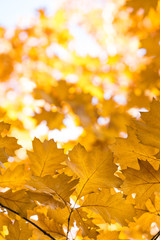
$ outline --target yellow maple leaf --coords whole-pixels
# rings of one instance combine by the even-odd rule
[[[9,191],[2,193],[1,191],[0,196],[0,205],[8,210],[10,210],[10,209],[16,212],[22,216],[25,217],[28,209],[33,209],[35,207],[35,203],[29,197],[26,191],[25,190],[21,190],[14,192],[11,191],[11,190],[7,190]]]
[[[150,106],[150,111],[148,112],[141,113],[141,117],[144,122],[136,121],[134,123],[136,127],[136,134],[138,138],[144,144],[155,147],[159,149],[160,149],[160,127],[159,129],[160,123],[160,113],[158,109],[160,108],[160,102],[155,100],[153,100]]]
[[[1,212],[0,215],[0,229],[2,232],[3,228],[4,225],[7,226],[11,224],[11,221],[7,215]]]
[[[95,224],[93,222],[93,218],[90,218],[88,217],[86,212],[81,209],[75,209],[75,211],[74,211],[72,216],[74,220],[75,222],[76,220],[76,225],[81,229],[81,233],[83,237],[87,236],[87,237],[95,239],[97,239],[98,231],[96,231],[100,228]]]
[[[27,223],[23,220],[18,220],[20,221],[15,220],[14,222],[8,225],[9,235],[6,236],[6,239],[9,240],[28,240],[32,235],[32,231],[33,230],[29,229],[29,224]]]
[[[33,175],[42,177],[46,175],[54,175],[57,170],[62,168],[65,166],[61,164],[64,162],[65,162],[66,157],[62,149],[58,149],[56,143],[52,140],[47,141],[46,139],[43,143],[38,139],[36,137],[33,141],[33,152],[27,151],[28,155],[30,159],[30,167],[33,174]]]
[[[43,204],[45,206],[49,206],[53,209],[55,209],[59,207],[62,208],[64,208],[64,202],[59,198],[58,197],[56,198],[53,197],[52,194],[44,193],[46,192],[33,191],[29,191],[27,192],[30,198],[34,201],[36,200],[37,201],[41,204]]]
[[[9,187],[13,189],[14,188],[22,187],[25,183],[28,178],[29,178],[30,174],[30,172],[29,171],[25,171],[25,167],[22,163],[21,165],[17,165],[14,169],[11,170],[9,167],[3,174],[0,174],[0,186],[4,188],[5,187]]]
[[[80,189],[79,198],[81,194],[82,195],[96,191],[100,188],[104,187],[106,188],[117,187],[120,185],[121,181],[119,178],[114,175],[117,169],[116,165],[113,162],[113,157],[110,151],[105,149],[97,148],[96,148],[91,152],[87,152],[83,146],[79,144],[77,144],[69,154],[69,156],[70,160],[67,160],[67,164],[70,169],[79,177],[80,177],[80,183],[78,186],[79,191]]]
[[[7,154],[10,156],[15,156],[15,151],[19,149],[21,146],[17,143],[17,139],[14,137],[7,137],[9,136],[1,137],[0,135],[0,148],[5,148],[6,155]]]
[[[70,195],[74,192],[75,188],[76,184],[77,186],[78,181],[77,179],[73,180],[72,181],[72,177],[69,177],[63,173],[59,175],[53,178],[53,177],[49,175],[43,177],[32,177],[30,181],[29,180],[28,185],[35,189],[35,192],[31,193],[30,192],[30,196],[37,196],[33,193],[40,193],[36,195],[40,197],[36,200],[40,201],[43,205],[43,197],[41,200],[41,194],[45,194],[44,193],[47,195],[52,196],[54,205],[54,209],[55,208],[58,206],[64,207],[69,201],[69,199]]]
[[[45,231],[55,238],[56,238],[60,239],[65,237],[64,229],[63,228],[63,224],[59,217],[59,212],[55,212],[54,216],[52,213],[52,217],[51,219],[49,214],[45,215],[44,213],[39,212],[35,212],[38,217],[38,219],[37,221],[31,220],[34,222]],[[34,231],[38,237],[43,235],[42,234],[39,230],[37,232],[36,228]]]
[[[63,121],[64,117],[65,118],[64,114],[61,113],[57,111],[58,112],[47,111],[43,109],[42,110],[40,114],[35,114],[34,119],[38,120],[37,121],[37,124],[39,124],[42,122],[40,121],[46,120],[47,122],[47,126],[48,126],[50,130],[55,129],[60,129],[64,126]]]
[[[127,168],[127,169],[122,171],[125,177],[126,177],[121,187],[122,187],[123,192],[128,195],[133,193],[136,194],[135,200],[137,204],[139,204],[142,206],[144,206],[146,201],[152,196],[155,192],[160,191],[160,168],[157,172],[148,162],[139,161],[140,169],[141,170],[136,170],[131,168]]]
[[[132,205],[128,203],[127,202],[122,196],[123,196],[122,193],[117,193],[113,195],[111,195],[109,190],[108,189],[106,190],[102,190],[101,192],[93,193],[89,194],[88,196],[82,205],[82,207],[86,207],[89,208],[102,216],[105,221],[110,223],[111,221],[111,219],[113,219],[117,222],[123,225],[126,225],[127,221],[131,221],[132,220],[134,215],[135,215],[135,211]]]
[[[152,238],[154,234],[151,232],[155,232],[156,228],[160,228],[160,216],[159,216],[156,214],[149,212],[145,212],[144,214],[144,208],[143,210],[143,214],[139,217],[137,219],[136,217],[134,222],[130,222],[128,227],[122,229],[121,235],[123,235],[123,234],[127,237],[133,239],[143,239],[142,235],[143,236],[146,235],[146,239],[150,239]],[[155,225],[155,230],[153,229],[154,227]]]
[[[144,145],[141,143],[140,142],[136,136],[134,129],[130,127],[128,127],[128,135],[127,139],[119,138],[116,139],[116,143],[110,146],[110,147],[114,153],[115,159],[115,163],[118,163],[122,169],[127,169],[125,168],[130,167],[136,169],[140,169],[138,161],[139,159],[142,160],[146,161],[147,160],[155,169],[159,169],[160,159],[157,159],[155,155],[156,155],[158,151],[159,150],[155,148],[150,146]]]

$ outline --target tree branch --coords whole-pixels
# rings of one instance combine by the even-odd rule
[[[72,213],[74,209],[72,208],[69,215],[68,220],[67,233],[66,240],[68,240],[69,229],[70,225],[70,221]]]
[[[81,189],[78,195],[73,207],[70,212],[68,219],[67,233],[66,240],[68,240],[68,236],[69,232],[70,222],[71,216],[75,208],[77,201],[78,201],[81,194],[84,188],[88,181],[89,181],[90,177],[89,177],[84,184]]]
[[[151,239],[152,240],[156,240],[160,235],[160,231]]]
[[[31,224],[38,229],[45,235],[49,237],[50,239],[55,240],[57,240],[53,237],[48,233],[36,224],[30,220],[25,217],[22,216],[17,212],[13,210],[8,207],[7,207],[0,203],[0,206],[6,209],[19,216],[23,219],[30,223]]]

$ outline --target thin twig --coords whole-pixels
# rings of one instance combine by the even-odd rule
[[[78,201],[83,190],[88,181],[89,181],[90,177],[89,177],[86,182],[85,182],[78,195],[73,207],[70,212],[68,219],[68,223],[67,232],[66,240],[68,240],[69,229],[71,216],[75,208],[77,201]]]
[[[22,216],[17,212],[13,210],[8,207],[7,207],[0,203],[0,206],[6,209],[19,216],[23,219],[30,223],[31,224],[38,229],[45,235],[49,237],[50,239],[55,240],[57,240],[53,237],[48,233],[36,224],[30,220],[25,217]]]
[[[151,239],[152,240],[156,240],[160,235],[160,231]]]
[[[69,215],[68,220],[67,233],[66,240],[68,240],[69,229],[70,225],[70,221],[72,213],[74,209],[75,208],[72,208]]]

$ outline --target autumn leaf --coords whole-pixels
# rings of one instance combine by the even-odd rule
[[[6,162],[9,156],[13,156],[15,155],[15,151],[21,147],[18,143],[17,145],[17,139],[13,137],[4,136],[6,137],[4,137],[0,136],[0,160],[2,163]],[[6,123],[2,121],[1,123],[0,121],[0,134],[4,133],[2,132],[7,132],[10,128],[10,124]]]
[[[120,185],[121,181],[119,178],[114,175],[117,169],[116,165],[113,162],[113,158],[111,152],[108,150],[101,149],[99,148],[95,148],[92,152],[88,153],[82,145],[78,144],[73,149],[69,154],[69,160],[67,162],[68,167],[80,178],[80,183],[78,186],[78,188],[80,192],[80,196],[89,193],[96,191],[100,188],[104,187],[105,188],[117,187]]]
[[[9,191],[2,193],[1,191],[0,196],[0,205],[5,208],[5,206],[7,210],[11,209],[11,210],[16,212],[22,216],[26,216],[28,208],[29,209],[33,209],[35,207],[35,203],[30,199],[25,190],[21,190],[14,192],[11,191],[11,190],[7,190]]]
[[[48,215],[43,214],[45,213],[36,212],[36,214],[38,217],[38,221],[31,220],[34,222],[45,231],[51,235],[52,236],[59,239],[60,238],[66,237],[65,236],[65,234],[63,229],[63,225],[60,216],[59,218],[59,213],[55,212],[54,217],[53,219],[53,214],[51,219]],[[36,235],[38,235],[40,234],[41,237],[41,235],[39,231],[37,232],[36,230]]]
[[[160,123],[160,115],[159,111],[156,110],[160,108],[160,102],[155,100],[153,100],[150,107],[150,111],[148,112],[141,113],[141,117],[144,122],[135,121],[136,131],[136,133],[141,142],[144,144],[155,147],[159,149],[160,149],[160,127],[159,129]]]
[[[53,198],[53,204],[52,204],[55,208],[58,206],[63,207],[69,202],[69,198],[74,191],[77,184],[79,180],[78,179],[72,180],[72,176],[71,178],[63,173],[59,175],[53,178],[53,177],[49,175],[43,177],[32,177],[30,181],[28,183],[29,187],[30,185],[32,190],[33,187],[35,191],[34,190],[33,195],[31,192],[29,193],[31,197],[34,196],[36,200],[36,193],[37,193],[37,198],[39,195],[39,199],[37,199],[39,201],[43,204],[43,194],[49,195],[48,198],[50,195],[50,199]],[[41,197],[42,195],[42,199]]]
[[[17,143],[17,139],[13,137],[7,137],[9,136],[1,137],[0,135],[0,148],[4,148],[7,155],[8,154],[10,156],[15,156],[15,151],[19,149],[21,146]]]
[[[69,212],[67,207],[66,207],[62,209],[61,208],[53,209],[49,207],[48,206],[47,211],[45,211],[41,208],[36,210],[40,213],[42,213],[46,212],[46,216],[47,215],[49,219],[55,219],[55,221],[61,224],[64,224],[64,226],[67,225],[68,221],[68,214]]]
[[[130,127],[128,127],[128,137],[125,139],[121,138],[117,138],[116,141],[116,143],[110,146],[110,147],[114,153],[115,159],[115,163],[118,163],[122,169],[126,169],[128,167],[133,168],[138,170],[140,169],[138,160],[148,161],[157,171],[158,167],[159,169],[160,159],[157,159],[155,155],[157,154],[158,150],[159,149],[153,148],[153,147],[141,144],[137,137],[136,136],[134,129]]]
[[[55,210],[54,208],[54,210],[49,207],[38,206],[34,210],[29,210],[28,213],[28,217],[33,220],[31,221],[34,223],[45,231],[52,236],[54,236],[57,240],[57,238],[64,239],[64,236],[66,239],[64,228],[66,228],[68,223],[68,215],[69,213],[67,208],[62,208],[64,209],[58,208]],[[40,239],[44,239],[46,235],[42,235],[39,229],[33,228],[33,235],[36,234],[36,236]],[[34,218],[36,215],[37,220],[34,220]]]
[[[55,197],[51,195],[53,194],[49,194],[44,192],[33,191],[29,191],[27,192],[29,197],[34,201],[38,201],[40,203],[44,206],[49,206],[53,209],[56,209],[58,207],[62,208],[64,207],[64,203],[61,199],[55,198],[53,198]]]
[[[117,193],[113,195],[111,195],[109,190],[102,190],[104,191],[89,194],[88,196],[82,205],[82,208],[88,208],[100,214],[106,222],[111,222],[111,219],[113,219],[117,222],[123,225],[126,225],[127,221],[131,221],[133,218],[135,214],[135,211],[132,205],[126,202],[126,200],[121,196],[124,196],[120,193]],[[122,210],[123,208],[123,212]]]
[[[11,220],[9,218],[5,213],[1,212],[0,215],[0,229],[2,232],[3,229],[4,224],[5,226],[9,226],[11,224]]]
[[[60,128],[64,127],[63,121],[65,117],[64,114],[61,113],[57,111],[58,112],[48,111],[44,110],[46,109],[42,109],[41,113],[37,114],[35,114],[34,119],[38,120],[37,121],[37,124],[40,124],[43,120],[47,119],[47,126],[48,126],[50,130],[57,129],[62,129]]]
[[[144,162],[140,161],[139,160],[140,170],[136,170],[131,168],[127,168],[127,169],[122,171],[125,177],[125,179],[121,187],[125,195],[134,194],[132,193],[136,194],[135,201],[136,199],[136,203],[142,205],[143,207],[145,203],[155,192],[160,191],[160,180],[159,173],[160,175],[160,170],[156,171],[148,162]]]
[[[145,213],[148,213],[153,216],[150,216],[151,219],[152,217],[156,219],[155,222],[157,222],[157,225],[159,221],[160,205],[159,201],[160,199],[160,194],[159,192],[155,192],[152,198],[153,199],[148,199],[145,204],[145,207],[143,208],[137,208],[136,213],[137,211],[137,216],[142,216],[144,213],[145,210]]]
[[[47,141],[46,139],[43,143],[38,139],[36,137],[33,142],[33,152],[28,151],[28,155],[31,161],[30,162],[31,172],[32,170],[33,175],[42,177],[46,175],[54,175],[57,170],[62,168],[65,166],[61,164],[65,161],[66,157],[64,154],[62,149],[58,149],[56,143],[52,140]]]
[[[6,239],[9,240],[28,240],[32,235],[32,230],[29,229],[29,223],[27,223],[23,220],[19,221],[15,220],[14,223],[8,225],[9,235],[6,236]]]
[[[11,170],[9,167],[3,174],[0,174],[0,186],[4,188],[7,187],[9,187],[13,189],[14,188],[20,188],[24,185],[26,181],[30,176],[30,172],[25,170],[25,167],[22,163],[21,165],[17,165],[14,169]]]
[[[81,122],[82,126],[86,127],[92,123],[95,122],[96,118],[96,108],[91,104],[92,98],[92,97],[89,93],[87,94],[82,92],[81,94],[77,93],[70,97],[67,101],[70,105],[75,113],[79,118]],[[86,82],[85,85],[86,87]]]
[[[125,235],[127,237],[135,239],[144,239],[141,237],[145,234],[148,239],[151,239],[153,236],[154,235],[150,233],[152,232],[151,230],[154,222],[159,229],[160,223],[160,217],[158,215],[148,212],[143,212],[143,214],[138,218],[136,220],[136,217],[134,222],[130,222],[128,227],[124,228],[121,233],[121,235]]]
[[[155,222],[158,228],[160,227],[160,217],[154,214],[150,213],[146,212],[148,213],[145,213],[138,218],[135,223],[131,223],[130,226],[132,230],[136,232],[137,227],[138,225],[138,229],[140,233],[146,233],[144,234],[148,233],[148,237],[151,238],[153,237],[153,233],[151,236],[150,230],[153,222]]]
[[[97,230],[100,228],[95,224],[93,222],[93,218],[90,218],[88,217],[86,212],[81,209],[75,209],[75,211],[73,213],[72,218],[73,218],[75,222],[76,220],[76,225],[81,229],[82,237],[87,237],[95,239],[97,239],[97,235],[99,234]]]

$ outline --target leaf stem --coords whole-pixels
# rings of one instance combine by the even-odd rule
[[[75,208],[72,208],[69,215],[68,220],[67,233],[66,240],[68,240],[69,229],[71,216],[74,209]]]
[[[55,240],[57,240],[48,233],[36,224],[27,218],[22,216],[17,212],[13,210],[8,207],[7,207],[4,205],[0,203],[0,205],[1,207],[6,209],[19,216],[23,219],[30,223],[31,224],[38,229],[45,235],[49,237],[50,239]]]
[[[85,182],[78,195],[73,207],[70,212],[68,219],[67,235],[66,240],[68,240],[69,229],[71,216],[75,208],[76,204],[79,199],[79,197],[80,197],[83,190],[88,181],[89,181],[90,177],[89,177],[86,182]]]

